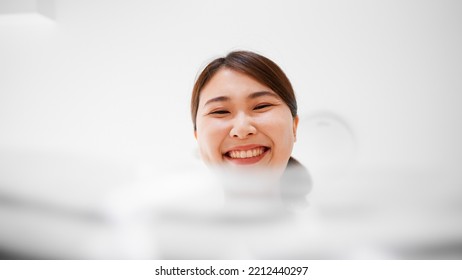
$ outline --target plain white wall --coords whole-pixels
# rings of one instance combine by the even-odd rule
[[[462,78],[462,5],[460,1],[242,1],[185,1],[130,1],[96,0],[86,1],[55,0],[55,20],[35,15],[0,15],[0,150],[40,151],[112,158],[128,158],[162,167],[193,162],[196,144],[193,136],[189,110],[190,93],[196,74],[211,59],[235,49],[249,49],[267,55],[281,66],[292,81],[299,100],[299,113],[303,120],[319,115],[335,116],[347,125],[357,149],[353,152],[357,162],[370,165],[418,166],[428,168],[460,168],[462,164]],[[316,124],[302,124],[295,154],[309,165],[314,165],[324,154],[311,152],[322,149],[305,137],[308,128],[317,133]]]

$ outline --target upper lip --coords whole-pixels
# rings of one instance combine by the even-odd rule
[[[267,146],[259,144],[249,144],[247,145],[235,146],[226,150],[224,153],[225,154],[232,151],[245,151],[261,147],[267,148]]]

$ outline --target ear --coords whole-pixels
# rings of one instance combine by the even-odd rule
[[[197,141],[197,130],[194,130],[194,136]]]
[[[298,128],[299,118],[298,116],[295,116],[293,122],[293,128],[294,138],[294,142],[296,142],[297,128]]]

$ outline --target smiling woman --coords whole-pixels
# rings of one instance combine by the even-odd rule
[[[242,171],[259,170],[283,187],[281,194],[290,193],[300,197],[307,193],[310,188],[310,178],[306,169],[291,156],[296,137],[298,121],[296,98],[290,82],[282,70],[273,61],[256,53],[245,51],[230,52],[226,57],[218,58],[209,63],[198,77],[193,89],[191,104],[191,110],[195,136],[197,140],[202,160],[209,166]],[[302,186],[301,191],[294,191],[285,186],[288,180]]]

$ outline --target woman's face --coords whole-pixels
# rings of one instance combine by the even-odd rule
[[[206,164],[215,166],[252,167],[268,169],[281,175],[285,168],[292,152],[298,121],[298,117],[294,119],[288,106],[283,102],[281,98],[268,87],[258,82],[249,76],[233,70],[222,67],[212,78],[201,91],[196,122],[197,128],[195,135],[198,142],[201,156]]]

